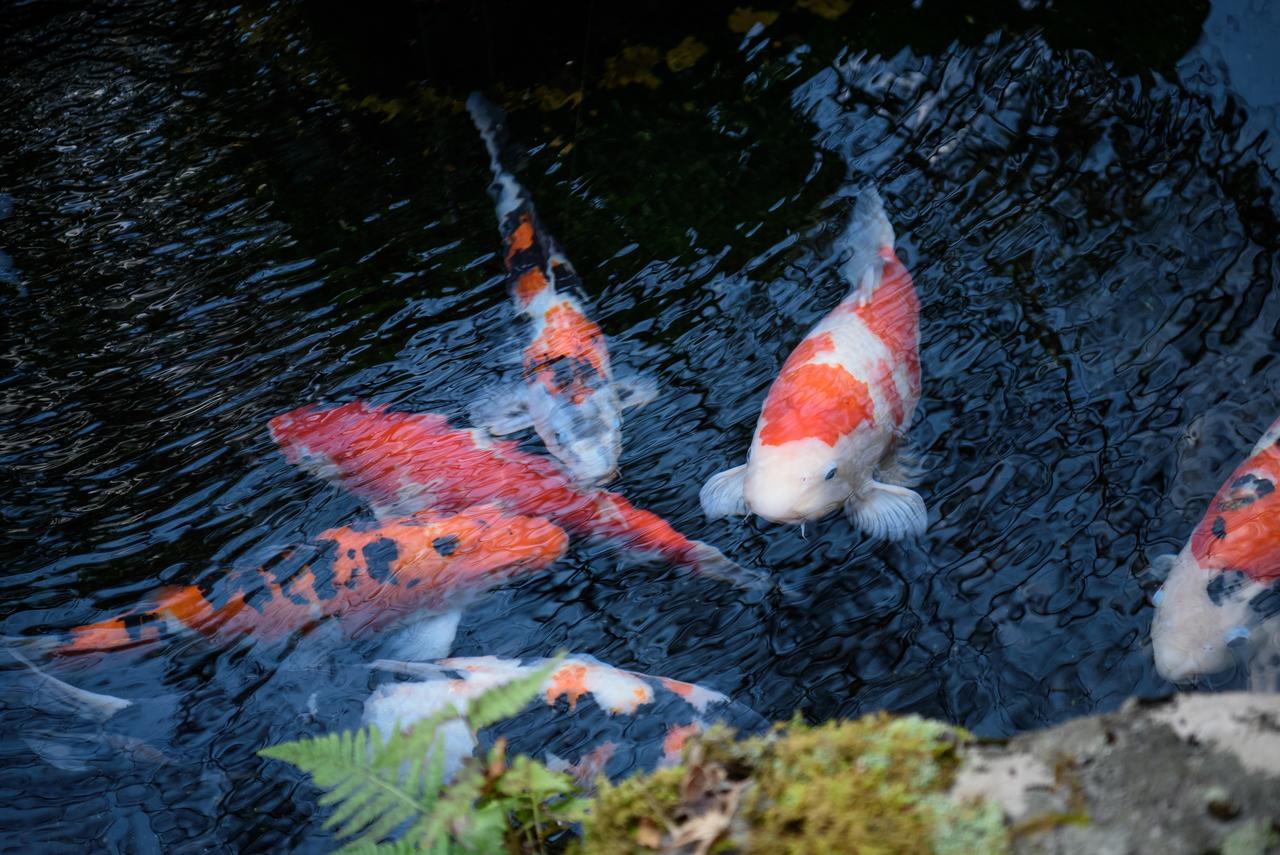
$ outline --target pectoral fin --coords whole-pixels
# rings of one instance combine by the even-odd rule
[[[863,491],[846,501],[845,510],[850,520],[861,530],[872,538],[888,540],[899,540],[922,535],[927,528],[928,520],[927,511],[922,498],[914,491],[905,487],[873,481],[869,481]]]
[[[705,516],[709,519],[717,519],[730,516],[741,516],[749,513],[744,492],[744,486],[746,471],[746,464],[714,474],[700,490],[700,502]]]
[[[615,380],[613,384],[620,404],[623,409],[642,407],[656,400],[658,396],[658,387],[655,381],[647,377],[636,376],[622,380]]]
[[[474,401],[468,411],[473,424],[483,427],[490,433],[496,435],[506,435],[531,428],[533,424],[529,411],[527,389],[522,385],[516,385]]]

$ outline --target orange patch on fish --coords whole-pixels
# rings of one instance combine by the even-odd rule
[[[687,699],[692,696],[696,688],[693,684],[668,678],[659,678],[662,685],[667,689],[683,698]]]
[[[551,676],[551,685],[546,691],[546,700],[549,705],[554,705],[559,696],[566,695],[568,699],[570,710],[575,710],[578,699],[589,692],[585,684],[587,672],[587,667],[579,664],[568,664],[559,669]]]
[[[674,725],[669,728],[663,740],[663,753],[665,758],[672,761],[678,760],[688,738],[701,732],[702,728],[698,722],[693,722],[687,725]]]
[[[1193,533],[1190,545],[1192,554],[1203,568],[1210,571],[1238,570],[1259,583],[1280,580],[1280,492],[1275,488],[1280,482],[1280,450],[1272,444],[1247,460],[1234,471],[1212,501],[1204,517]]]
[[[548,309],[544,315],[545,325],[540,335],[525,350],[525,374],[536,377],[552,395],[568,395],[573,404],[579,404],[594,391],[594,381],[603,377],[604,364],[602,356],[603,336],[599,328],[568,301],[561,301]],[[568,360],[571,370],[571,377],[558,376],[553,363],[561,359]]]
[[[817,356],[835,349],[830,332],[804,339],[790,356],[768,394],[761,418],[760,440],[763,445],[774,446],[814,437],[831,446],[864,422],[874,424],[873,404],[866,383],[856,378],[840,365],[810,362]]]
[[[142,636],[135,638],[130,636],[126,623],[121,619],[115,619],[75,628],[71,631],[71,640],[61,649],[67,653],[117,648],[144,640]]]
[[[532,246],[534,235],[534,229],[527,215],[521,217],[521,222],[507,239],[506,263],[510,263],[516,254]]]
[[[514,288],[515,296],[522,306],[528,306],[538,294],[547,288],[548,282],[541,269],[533,268],[521,275],[516,282]]]
[[[863,322],[886,346],[894,360],[907,366],[911,385],[919,386],[918,330],[919,301],[914,289],[911,277],[892,249],[885,247],[879,252],[885,263],[880,282],[867,304],[856,306],[853,311]]]

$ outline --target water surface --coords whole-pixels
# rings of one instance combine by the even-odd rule
[[[733,589],[581,540],[553,570],[483,598],[464,618],[457,653],[540,656],[565,647],[620,666],[710,684],[776,720],[798,711],[813,721],[883,709],[942,717],[986,735],[1004,735],[1166,691],[1147,650],[1151,557],[1178,549],[1220,482],[1275,415],[1278,254],[1274,112],[1263,98],[1267,64],[1224,43],[1247,10],[1187,8],[1128,44],[1060,13],[985,6],[965,17],[876,7],[830,22],[795,10],[754,36],[730,31],[720,10],[640,31],[664,51],[692,32],[710,51],[687,72],[654,66],[658,84],[603,88],[604,60],[624,47],[607,14],[555,43],[581,66],[549,61],[518,75],[498,39],[488,61],[422,63],[392,49],[373,60],[348,20],[315,4],[28,3],[3,12],[9,54],[0,101],[0,297],[4,310],[0,494],[9,569],[0,580],[0,620],[5,635],[35,635],[113,616],[160,584],[186,584],[257,564],[280,547],[371,516],[354,498],[291,469],[272,447],[267,419],[306,402],[364,399],[464,418],[469,400],[518,373],[515,327],[501,277],[485,156],[465,116],[449,106],[472,85],[490,85],[511,103],[538,84],[588,86],[581,108],[515,110],[511,130],[527,157],[519,173],[586,281],[588,301],[620,368],[658,378],[663,397],[627,419],[619,491],[744,563],[774,572],[799,596],[792,602],[744,603]],[[21,737],[73,725],[39,720],[14,688],[4,692],[0,823],[34,845],[140,850],[327,848],[311,787],[252,753],[268,743],[355,723],[369,675],[291,650],[182,639],[124,667],[59,671],[79,686],[150,701],[116,728],[168,753],[168,766],[117,750],[73,772],[44,764]],[[878,182],[921,297],[923,396],[909,436],[927,471],[920,488],[932,515],[928,537],[912,545],[867,544],[839,517],[800,530],[751,521],[704,523],[696,495],[706,476],[743,460],[763,394],[792,346],[843,294],[829,253],[856,176]]]

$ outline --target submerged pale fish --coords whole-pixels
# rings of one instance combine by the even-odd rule
[[[928,514],[919,494],[894,480],[904,480],[896,458],[896,446],[910,421],[920,393],[918,346],[919,302],[909,274],[894,252],[894,233],[878,193],[869,186],[861,190],[842,244],[852,254],[841,270],[851,289],[841,303],[820,321],[790,355],[768,393],[757,424],[747,463],[711,477],[700,492],[704,512],[712,518],[753,513],[774,522],[802,524],[842,507],[856,526],[873,537],[899,539],[924,532]]]
[[[621,445],[622,409],[651,399],[654,390],[643,384],[615,382],[604,336],[597,325],[588,318],[574,292],[581,284],[576,272],[538,218],[528,194],[502,162],[500,151],[506,116],[476,92],[466,103],[489,154],[494,178],[491,187],[503,243],[504,264],[515,307],[528,321],[528,338],[522,356],[524,383],[475,407],[472,416],[494,434],[509,434],[532,426],[553,454],[581,484],[605,484],[615,476]]]
[[[1157,595],[1151,633],[1157,671],[1166,679],[1177,683],[1226,669],[1238,654],[1250,660],[1250,677],[1255,689],[1276,689],[1277,659],[1280,655],[1280,498],[1275,488],[1280,477],[1280,419],[1276,420],[1218,491],[1184,549],[1171,560],[1168,576]]]
[[[488,744],[499,735],[509,741],[510,750],[542,757],[553,767],[576,773],[588,783],[601,771],[613,778],[678,761],[684,740],[718,720],[747,731],[762,729],[765,723],[757,715],[719,692],[691,683],[615,668],[585,654],[573,654],[564,659],[544,681],[538,697],[519,715],[475,736],[458,722],[445,726],[445,768],[455,771],[478,744]],[[469,700],[490,688],[529,674],[547,663],[544,659],[524,660],[482,656],[419,662],[378,661],[374,668],[425,679],[419,682],[388,683],[379,687],[365,702],[364,723],[377,726],[384,735],[397,728],[404,729],[449,705],[462,712]]]

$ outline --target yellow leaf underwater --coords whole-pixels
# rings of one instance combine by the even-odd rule
[[[757,22],[766,27],[772,24],[778,17],[780,12],[769,10],[756,10],[750,7],[737,7],[728,17],[728,27],[733,33],[746,34]]]
[[[688,36],[666,53],[666,66],[673,72],[678,72],[691,67],[699,61],[708,51],[707,46],[692,36]]]

